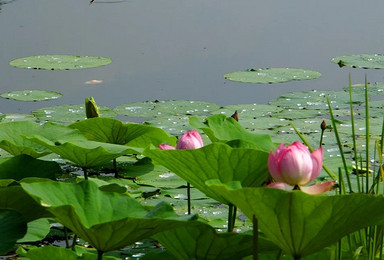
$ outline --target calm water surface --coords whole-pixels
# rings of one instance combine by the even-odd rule
[[[0,20],[0,92],[29,89],[43,89],[61,92],[64,96],[60,100],[32,103],[0,99],[0,113],[24,113],[40,107],[63,104],[82,104],[86,96],[94,96],[98,104],[114,107],[121,104],[149,100],[187,99],[209,101],[221,105],[251,103],[264,103],[287,92],[316,89],[321,90],[340,90],[348,83],[348,74],[351,70],[354,83],[362,83],[366,72],[370,81],[383,81],[383,70],[356,70],[339,67],[329,62],[333,56],[368,53],[383,53],[384,41],[384,1],[332,0],[317,1],[313,0],[292,0],[288,1],[258,0],[135,0],[118,1],[98,0],[90,6],[88,0],[0,0]],[[73,71],[39,71],[13,68],[7,64],[11,59],[40,54],[69,54],[110,57],[114,61],[110,65],[98,68]],[[283,67],[304,68],[320,71],[324,76],[315,80],[269,85],[256,85],[224,81],[223,74],[246,68]],[[92,79],[103,80],[102,84],[88,85],[84,83]]]

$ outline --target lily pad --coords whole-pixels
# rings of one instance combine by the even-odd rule
[[[102,66],[106,65],[112,62],[111,58],[99,57],[84,56],[70,55],[39,55],[37,56],[32,56],[20,58],[11,61],[9,65],[19,68],[33,69],[56,70],[69,70],[90,68]]]
[[[84,105],[64,105],[62,106],[58,106],[46,107],[34,110],[32,113],[35,117],[43,121],[50,121],[62,123],[67,124],[86,119],[86,111]],[[116,113],[108,107],[104,106],[98,106],[101,117],[115,117]]]
[[[61,94],[57,92],[41,90],[24,90],[20,91],[13,91],[1,94],[0,96],[7,99],[11,99],[19,101],[40,101],[57,99],[62,97],[62,94]]]
[[[208,115],[212,111],[219,109],[219,106],[213,103],[206,102],[202,101],[180,100],[170,100],[166,101],[152,101],[140,102],[129,104],[121,105],[114,108],[114,110],[117,114],[122,115],[136,117],[162,117],[170,115]]]
[[[56,220],[72,230],[82,238],[98,250],[102,252],[106,252],[124,247],[142,239],[147,238],[159,232],[187,224],[187,220],[195,219],[197,216],[184,216],[180,217],[175,213],[170,205],[165,203],[160,203],[150,211],[137,201],[126,194],[100,191],[97,184],[90,181],[84,181],[76,184],[52,182],[36,183],[21,183],[22,187],[42,205],[55,216]]]
[[[278,83],[296,80],[306,80],[318,78],[321,76],[321,73],[314,71],[304,69],[286,68],[264,68],[262,69],[251,69],[244,71],[239,71],[231,73],[225,74],[224,78],[229,80],[234,81],[249,83]]]
[[[354,55],[338,56],[331,59],[332,62],[337,64],[340,66],[338,67],[350,66],[354,68],[375,69],[383,69],[384,67],[384,55],[382,54],[361,54],[359,55]]]

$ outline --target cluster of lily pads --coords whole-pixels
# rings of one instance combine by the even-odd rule
[[[251,104],[220,106],[209,102],[177,100],[140,102],[122,105],[112,108],[101,106],[97,112],[84,104],[38,108],[31,115],[1,114],[0,133],[0,235],[0,254],[14,254],[31,259],[42,259],[45,255],[57,259],[117,259],[129,257],[144,259],[290,259],[350,259],[354,257],[381,257],[383,239],[384,197],[379,195],[382,170],[381,164],[382,130],[382,100],[370,101],[369,97],[381,97],[384,91],[384,83],[351,85],[344,91],[311,91],[287,94],[270,101],[268,105]],[[324,152],[324,169],[317,180],[337,181],[340,188],[325,195],[310,195],[297,190],[287,191],[265,187],[269,181],[268,156],[281,142],[288,143],[302,139],[310,149],[318,147],[320,142]],[[202,135],[205,145],[199,149],[175,150],[160,150],[158,146],[165,143],[175,147],[179,135],[196,128]],[[265,78],[271,72],[277,71],[285,76],[286,70],[246,70],[244,81],[249,82],[248,74],[259,73],[256,79]],[[187,214],[186,189],[187,183],[192,186],[192,214]],[[126,123],[115,116],[141,119],[142,123]],[[349,65],[347,58],[333,59],[341,66]],[[244,77],[244,73],[225,76],[232,80]],[[320,76],[306,71],[299,77]],[[28,59],[19,60],[29,69]],[[324,121],[330,125],[324,130],[320,127]],[[279,77],[273,76],[266,81],[271,83]],[[237,110],[237,120],[230,116]],[[10,98],[9,92],[2,97]]]

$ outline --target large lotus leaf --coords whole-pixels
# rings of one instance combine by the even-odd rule
[[[17,241],[18,243],[39,241],[45,238],[49,232],[50,230],[50,224],[47,218],[42,218],[27,223],[27,232],[24,237],[20,239]]]
[[[59,123],[68,124],[73,123],[73,122],[86,119],[86,112],[85,105],[68,105],[56,106],[46,107],[34,110],[32,113],[34,116],[42,121],[59,122]],[[99,111],[101,117],[114,117],[117,115],[113,110],[108,107],[104,106],[98,106]]]
[[[98,185],[90,181],[86,181],[75,184],[53,182],[35,183],[21,183],[22,187],[42,205],[55,216],[56,220],[73,231],[95,248],[101,251],[106,252],[124,247],[142,239],[147,238],[161,231],[173,228],[188,223],[185,220],[195,219],[195,216],[186,216],[180,217],[175,213],[170,205],[165,203],[159,203],[154,209],[149,210],[143,206],[137,201],[126,194],[110,192],[106,192],[99,190]]]
[[[56,175],[62,172],[61,168],[57,162],[51,161],[45,161],[34,158],[24,154],[4,159],[0,159],[0,179],[9,179],[20,180],[24,178],[30,177],[34,177],[54,179]]]
[[[228,117],[218,114],[220,115],[214,115],[207,117],[205,122],[203,124],[197,117],[190,117],[190,124],[195,127],[203,130],[205,134],[209,137],[212,142],[226,142],[234,140],[243,140],[253,144],[256,149],[262,150],[268,152],[275,148],[269,135],[263,134],[257,134],[251,133],[244,129],[234,118]]]
[[[37,158],[51,153],[51,151],[44,146],[23,138],[23,135],[30,135],[37,134],[55,140],[86,140],[86,138],[80,134],[78,130],[71,129],[58,124],[49,123],[42,125],[29,121],[16,121],[14,122],[0,123],[0,147],[13,155],[25,154]]]
[[[11,209],[16,211],[20,213],[24,218],[26,222],[29,222],[41,218],[50,217],[52,216],[48,211],[33,200],[19,185],[14,185],[14,182],[7,187],[0,187],[0,209]]]
[[[176,145],[176,138],[167,134],[166,132],[159,128],[137,124],[126,124],[117,119],[97,117],[77,122],[70,125],[69,128],[74,128],[79,130],[90,140],[109,143],[125,145],[144,148],[152,144],[156,146],[162,143],[168,143],[172,145]]]
[[[321,73],[314,71],[302,69],[290,68],[264,68],[262,69],[251,69],[244,71],[240,71],[229,73],[224,75],[224,78],[229,80],[250,83],[277,83],[290,81],[295,80],[305,80],[319,78],[321,75]]]
[[[23,90],[21,91],[13,91],[1,94],[0,96],[7,99],[11,99],[21,101],[39,101],[57,99],[63,96],[61,94],[57,92],[42,90]]]
[[[214,191],[220,194],[239,208],[247,217],[252,218],[254,214],[257,217],[260,229],[264,232],[267,237],[284,251],[293,256],[302,257],[313,253],[333,244],[346,235],[352,232],[368,226],[375,225],[383,223],[384,211],[383,205],[384,201],[383,196],[375,196],[363,194],[339,195],[335,196],[319,195],[311,195],[298,191],[291,192],[270,188],[241,188],[240,183],[232,183],[229,185],[225,185],[215,180],[211,180],[206,183]]]
[[[0,255],[4,255],[11,250],[18,239],[23,237],[27,230],[27,225],[24,218],[21,214],[16,211],[7,209],[0,209],[0,232],[1,236],[0,237]]]
[[[213,111],[219,109],[219,106],[213,103],[206,102],[202,101],[178,100],[169,100],[167,101],[152,101],[140,102],[128,104],[121,105],[114,108],[114,110],[117,114],[135,117],[162,117],[172,115],[206,115]]]
[[[9,65],[19,68],[35,69],[56,70],[66,70],[81,69],[97,67],[106,65],[112,62],[111,58],[97,57],[86,56],[70,55],[37,55],[39,56],[34,56],[19,58],[11,61]]]
[[[187,259],[198,259],[213,260],[218,259],[222,260],[239,259],[252,254],[253,243],[252,234],[236,233],[218,233],[209,225],[197,221],[185,226],[174,229],[161,232],[155,235],[154,238],[160,242],[166,249],[168,251],[178,259],[182,260]],[[260,253],[265,251],[278,250],[278,248],[270,242],[264,239],[260,239],[258,248]]]
[[[181,150],[173,150],[145,149],[144,154],[176,174],[210,197],[223,203],[228,204],[228,200],[219,194],[211,190],[204,182],[210,179],[218,179],[225,183],[232,181],[240,181],[244,187],[253,186],[259,186],[268,178],[269,174],[267,166],[268,153],[260,150],[243,148],[232,148],[226,144],[218,143],[214,143],[199,149]]]
[[[353,55],[339,56],[332,58],[332,62],[337,64],[340,66],[338,67],[350,66],[354,68],[376,69],[383,69],[384,67],[384,55],[380,54],[361,54],[359,55]]]
[[[64,142],[56,141],[54,142],[48,139],[37,135],[32,136],[26,136],[27,139],[46,147],[53,152],[59,155],[64,159],[66,159],[80,166],[85,168],[97,166],[105,164],[118,157],[125,154],[132,153],[138,153],[137,150],[133,150],[132,148],[126,146],[92,141],[87,140],[85,141],[78,141]]]

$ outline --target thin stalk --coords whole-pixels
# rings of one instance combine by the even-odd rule
[[[67,248],[69,248],[70,247],[69,242],[68,235],[68,231],[67,227],[64,226],[65,241],[66,247]]]
[[[86,167],[82,167],[82,168],[84,175],[84,179],[87,180],[88,180],[88,172]]]
[[[368,190],[369,185],[368,180],[369,182],[369,176],[368,172],[369,168],[369,143],[370,139],[369,119],[369,105],[368,88],[367,77],[365,74],[365,110],[366,136],[366,168],[367,172],[366,177],[366,190]]]
[[[258,221],[254,214],[253,217],[253,260],[257,260],[259,259],[258,256]]]
[[[338,131],[336,124],[336,121],[334,117],[330,102],[329,98],[327,98],[327,101],[331,119],[332,125],[334,131],[338,146],[339,150],[342,160],[346,177],[347,177],[347,181],[350,194],[351,193],[353,192],[349,174],[348,175],[348,170],[345,157],[342,146],[341,141],[339,136]]]
[[[236,216],[237,212],[237,208],[238,207],[234,206],[233,211],[232,221],[232,225],[233,229],[235,228]]]
[[[115,179],[116,178],[120,178],[119,177],[117,166],[117,162],[115,157],[113,160],[113,168],[115,176],[114,174]]]
[[[292,126],[296,133],[302,141],[308,148],[311,152],[315,151],[305,138],[297,129],[291,122],[289,122],[291,126]],[[327,172],[328,176],[335,180],[337,179],[337,176],[331,172],[325,164],[323,164],[323,169]]]
[[[188,215],[191,215],[191,197],[190,188],[191,190],[190,184],[191,183],[187,182],[187,203],[188,211]]]
[[[346,193],[345,187],[345,183],[343,178],[341,169],[339,166],[338,170],[340,187],[339,188],[339,195],[342,195]]]
[[[227,232],[232,232],[233,230],[233,215],[234,205],[230,203],[228,206],[228,213],[227,228]]]
[[[354,113],[353,104],[352,91],[351,74],[349,74],[349,89],[350,105],[351,123],[352,136],[353,146],[354,155],[355,165],[357,168],[357,149],[356,140],[355,136],[356,136],[355,132]],[[361,192],[360,181],[359,175],[357,173],[357,182],[358,190],[359,194]]]
[[[103,253],[105,252],[98,250],[97,251],[98,257],[97,258],[98,260],[102,260],[103,256]]]
[[[76,233],[73,238],[71,249],[74,250],[75,250],[76,243],[77,237]]]

